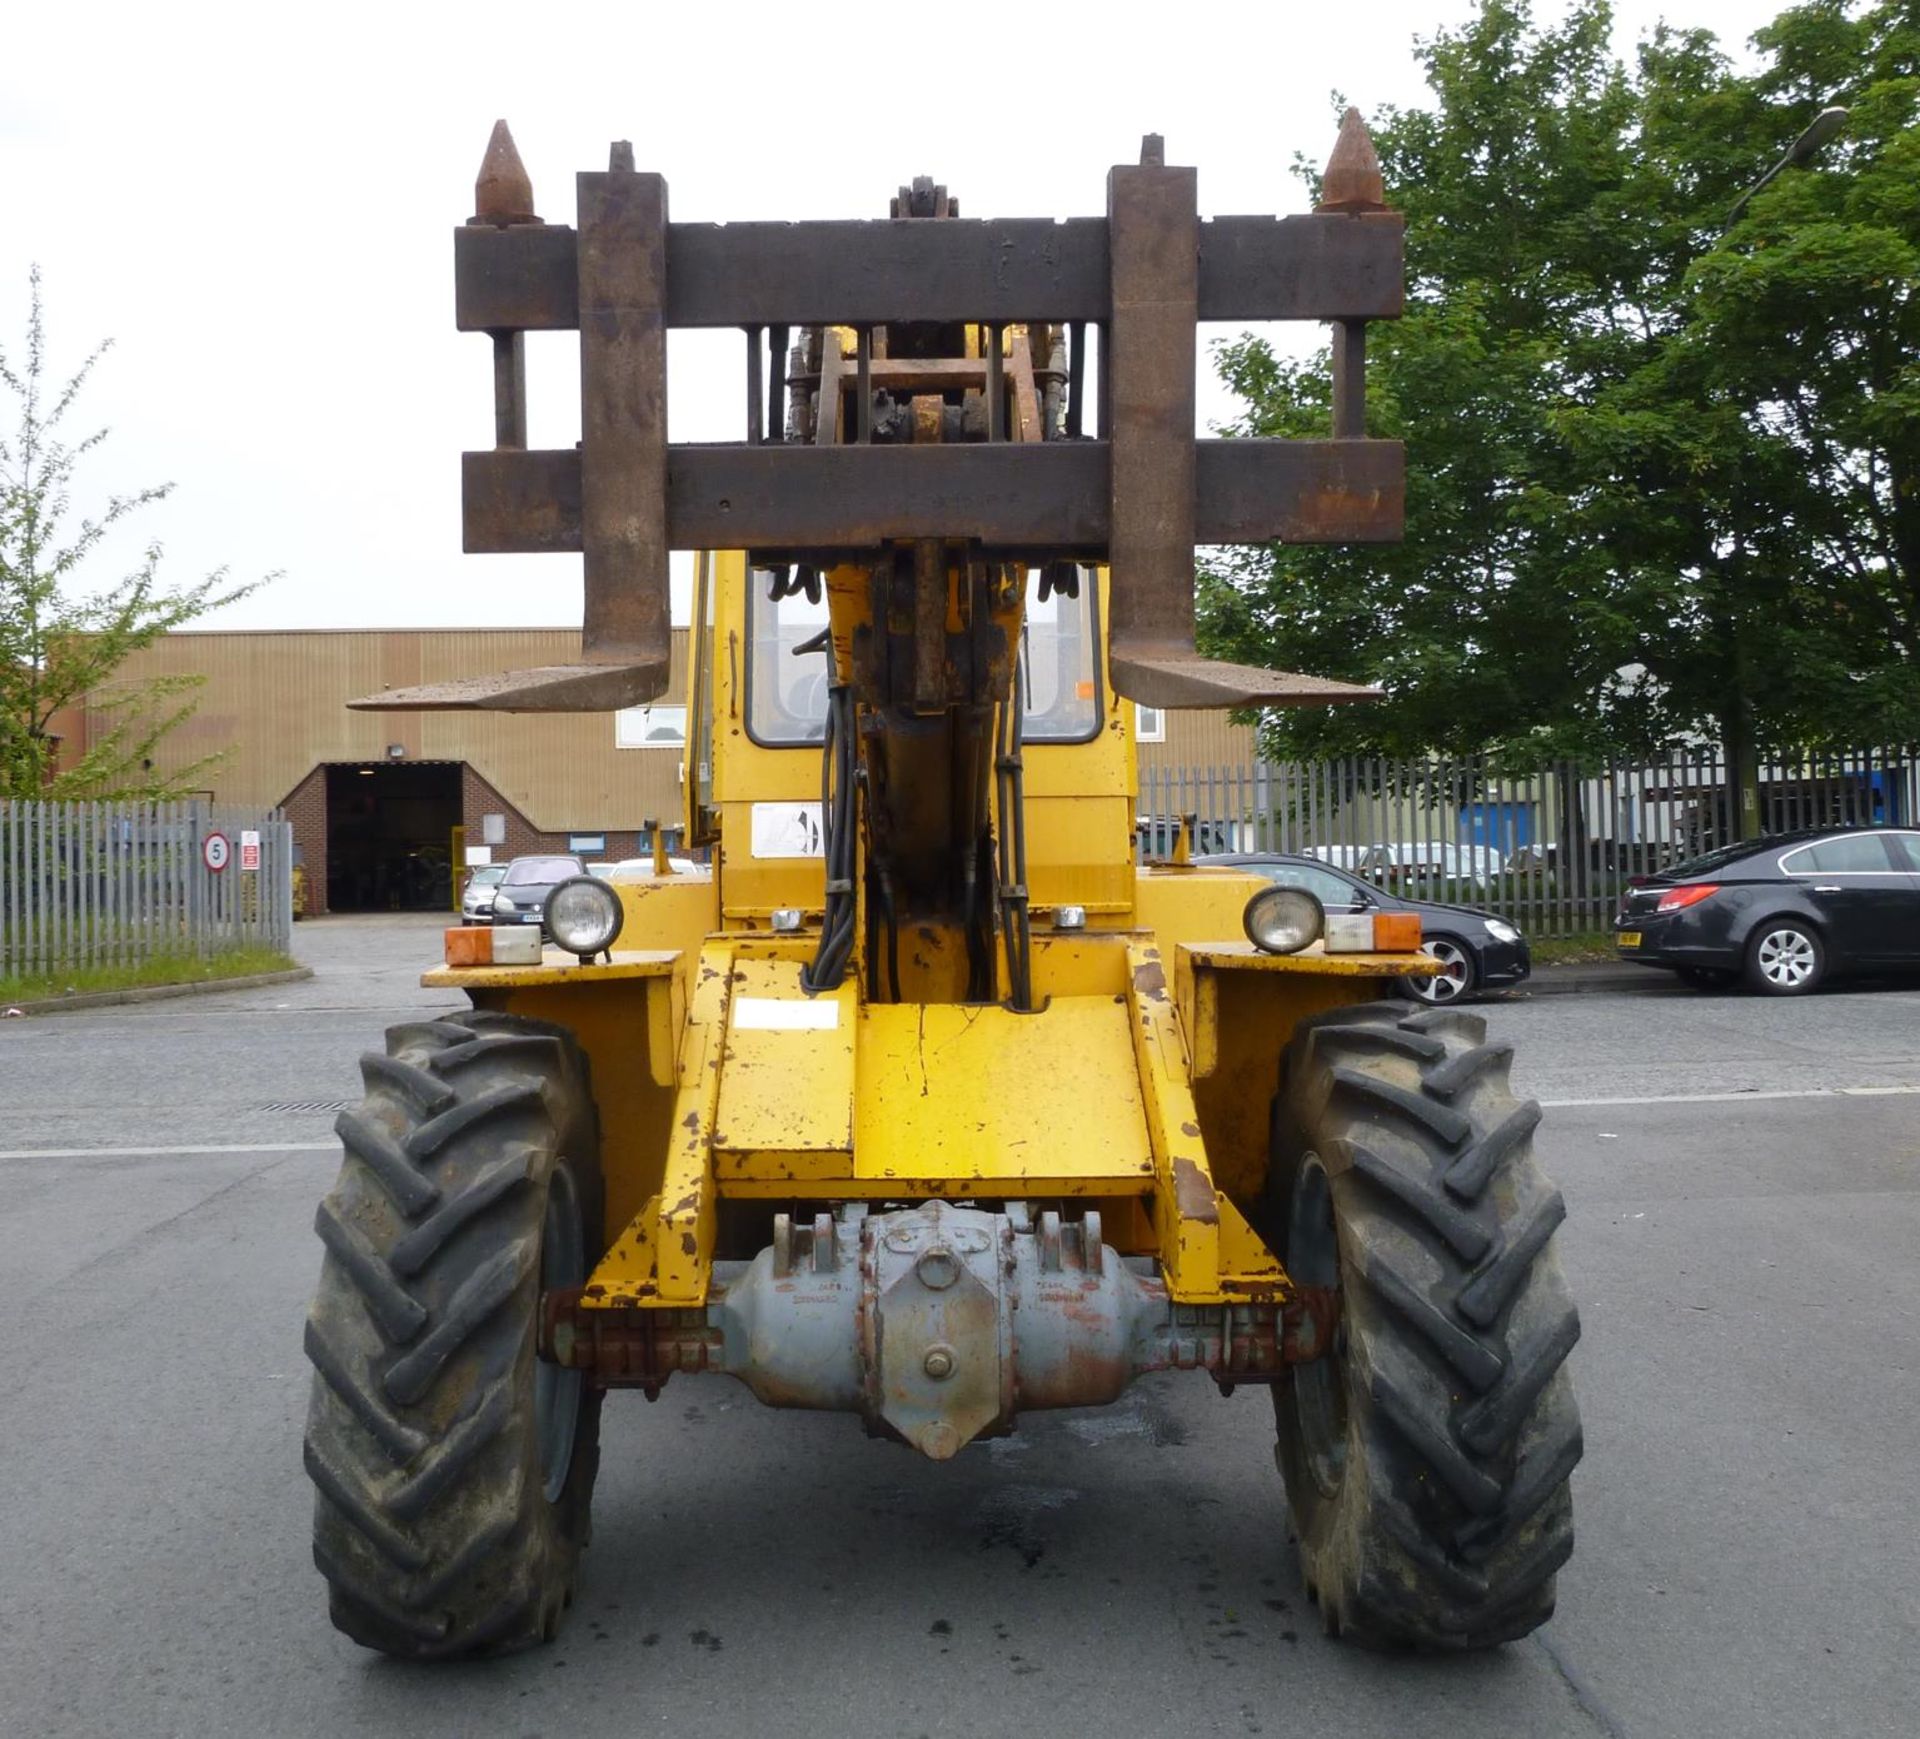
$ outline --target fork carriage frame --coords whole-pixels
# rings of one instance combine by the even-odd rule
[[[1285,704],[1303,692],[1273,674],[1207,663],[1194,653],[1192,552],[1197,543],[1395,541],[1402,532],[1405,456],[1400,443],[1364,437],[1366,324],[1402,312],[1403,220],[1385,207],[1365,130],[1350,110],[1316,212],[1199,220],[1195,170],[1165,164],[1159,138],[1147,138],[1140,163],[1111,170],[1104,218],[703,224],[671,223],[665,179],[633,169],[630,146],[614,145],[609,170],[578,175],[575,227],[542,223],[503,123],[479,180],[480,212],[455,234],[456,325],[494,343],[495,447],[463,455],[463,546],[472,553],[581,552],[586,580],[582,664],[559,671],[387,697],[387,704],[585,710],[641,704],[665,692],[669,662],[668,551],[749,548],[764,562],[874,561],[886,544],[963,536],[982,558],[1035,564],[1062,557],[1111,567],[1111,658],[1121,693],[1156,707]],[[790,331],[840,325],[859,336],[843,382],[861,408],[906,365],[873,353],[872,331],[902,324],[968,323],[996,338],[978,362],[989,401],[1006,388],[999,333],[1010,325],[1069,334],[1063,439],[1002,439],[997,417],[982,443],[875,447],[865,410],[824,418],[814,440],[790,439],[779,413]],[[1193,439],[1195,344],[1200,321],[1325,320],[1335,329],[1333,424],[1325,441]],[[667,330],[723,327],[747,333],[747,442],[687,446],[667,441]],[[570,330],[580,334],[582,441],[576,450],[527,449],[523,334]],[[1081,433],[1090,335],[1100,358],[1093,435]]]

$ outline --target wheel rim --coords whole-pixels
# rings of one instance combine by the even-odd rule
[[[1781,929],[1767,933],[1759,942],[1756,957],[1761,975],[1771,984],[1784,989],[1801,988],[1812,978],[1816,963],[1815,947],[1810,937],[1795,929]]]
[[[1308,1474],[1325,1497],[1336,1496],[1345,1472],[1348,1425],[1346,1397],[1346,1336],[1343,1315],[1337,1322],[1333,1344],[1325,1356],[1296,1366],[1290,1384],[1300,1443]],[[1308,1151],[1302,1158],[1289,1203],[1287,1264],[1292,1277],[1302,1286],[1339,1288],[1339,1261],[1329,1181],[1318,1155]]]
[[[1450,941],[1435,938],[1425,944],[1426,950],[1442,963],[1442,971],[1434,975],[1411,980],[1412,987],[1419,999],[1433,1003],[1446,1003],[1457,999],[1466,992],[1472,968],[1464,949]]]
[[[534,1374],[534,1417],[545,1496],[550,1504],[558,1501],[565,1489],[573,1457],[583,1385],[583,1374],[536,1358]],[[569,1170],[562,1164],[552,1174],[544,1213],[539,1291],[578,1288],[585,1280],[584,1237],[577,1194]]]

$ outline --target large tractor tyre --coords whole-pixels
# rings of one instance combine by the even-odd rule
[[[1268,1211],[1288,1271],[1301,1285],[1338,1287],[1342,1311],[1331,1351],[1274,1387],[1279,1452],[1306,1582],[1328,1632],[1382,1647],[1479,1648],[1525,1636],[1552,1614],[1556,1574],[1573,1547],[1569,1476],[1582,1453],[1581,1423],[1564,1363],[1580,1332],[1552,1239],[1565,1207],[1530,1151],[1539,1106],[1515,1098],[1509,1086],[1510,1045],[1487,1043],[1480,1017],[1385,1001],[1333,1010],[1303,1022],[1286,1051],[1274,1113]]]
[[[356,1642],[396,1657],[437,1658],[505,1653],[552,1638],[571,1595],[598,1463],[599,1392],[536,1357],[536,1316],[542,1289],[580,1285],[600,1252],[603,1200],[597,1123],[584,1056],[563,1028],[498,1014],[472,1013],[390,1029],[385,1052],[363,1056],[364,1102],[337,1120],[346,1151],[340,1177],[315,1219],[326,1253],[304,1343],[315,1368],[304,1457],[315,1486],[314,1557],[329,1584],[332,1621]]]

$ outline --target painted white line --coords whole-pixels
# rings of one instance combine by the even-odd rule
[[[63,1148],[0,1150],[0,1161],[137,1157],[163,1157],[322,1152],[338,1150],[338,1141],[323,1142],[153,1146],[104,1148]]]
[[[1566,1099],[1547,1099],[1540,1101],[1543,1108],[1594,1108],[1672,1104],[1734,1104],[1747,1102],[1854,1097],[1905,1096],[1920,1094],[1920,1084],[1897,1084],[1814,1089]]]

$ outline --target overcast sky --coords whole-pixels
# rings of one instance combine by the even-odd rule
[[[1468,0],[1240,4],[879,6],[406,4],[103,6],[77,3],[13,9],[0,78],[0,347],[19,357],[31,262],[41,265],[54,365],[68,370],[103,336],[116,340],[81,402],[79,424],[113,430],[82,475],[99,492],[171,480],[177,493],[95,561],[98,580],[132,562],[147,536],[164,542],[162,574],[182,583],[224,565],[238,577],[285,575],[208,627],[317,627],[577,623],[579,558],[462,557],[458,546],[458,452],[492,443],[488,341],[453,331],[450,229],[470,214],[473,179],[494,118],[509,118],[544,218],[571,223],[574,172],[605,167],[609,140],[631,138],[638,166],[665,174],[676,220],[883,216],[893,188],[922,172],[947,182],[968,215],[1097,215],[1109,165],[1136,160],[1142,133],[1163,133],[1170,162],[1198,164],[1202,214],[1304,209],[1289,167],[1296,151],[1322,161],[1334,137],[1336,91],[1366,112],[1426,101],[1413,39],[1468,16]],[[676,334],[670,354],[671,437],[679,441],[744,437],[743,340],[733,334]],[[530,337],[531,443],[567,446],[579,435],[574,338],[553,333]],[[1659,19],[1713,28],[1733,51],[1778,9],[1771,0],[1616,0],[1622,53]],[[1202,421],[1230,414],[1231,402],[1202,376]],[[1563,0],[1536,0],[1541,18],[1561,16]]]

